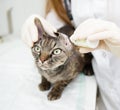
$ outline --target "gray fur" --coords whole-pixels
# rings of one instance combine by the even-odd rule
[[[49,100],[55,100],[61,97],[61,95],[64,89],[78,74],[79,73],[87,68],[87,71],[88,71],[91,66],[91,55],[87,55],[87,57],[83,55],[80,54],[75,47],[70,41],[68,37],[64,33],[63,35],[64,28],[61,29],[54,33],[55,34],[54,37],[47,34],[44,30],[42,25],[38,18],[35,19],[35,24],[38,30],[38,41],[34,43],[34,45],[32,48],[32,53],[35,59],[35,62],[40,74],[42,75],[42,80],[40,85],[39,86],[40,90],[42,90],[42,91],[50,89],[51,83],[53,84],[53,87],[51,91],[49,92],[48,97]],[[68,31],[66,33],[69,35],[74,31],[69,31],[71,29],[73,30],[73,28],[69,28],[67,27]],[[87,73],[89,72],[85,72]],[[85,60],[86,59],[88,60]]]
[[[32,47],[32,52],[36,60],[36,64],[40,73],[46,78],[49,82],[54,83],[61,80],[72,79],[76,77],[79,72],[83,69],[84,64],[81,57],[79,53],[74,50],[73,46],[70,42],[68,38],[64,35],[59,33],[59,37],[55,36],[57,37],[55,38],[51,36],[47,36],[41,40],[40,40],[34,44],[33,49]],[[43,53],[47,54],[48,58],[47,60],[42,63],[40,60],[40,55],[43,55]],[[57,48],[61,49],[61,54],[58,55],[54,55],[52,52]],[[36,46],[38,46],[40,48],[41,52],[39,53],[34,52],[35,45]],[[68,43],[66,44],[62,44],[64,43]],[[67,45],[68,45],[70,46],[68,47]],[[65,42],[66,41],[68,42]]]

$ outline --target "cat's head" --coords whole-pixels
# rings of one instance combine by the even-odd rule
[[[58,32],[54,32],[54,34],[55,36],[48,35],[44,30],[44,29],[39,19],[36,18],[35,20],[35,24],[37,28],[38,32],[38,39],[40,39],[36,42],[34,44],[32,48],[32,53],[36,61],[37,66],[42,69],[45,70],[50,69],[54,69],[64,64],[72,53],[72,45],[69,40],[67,36],[63,34]]]

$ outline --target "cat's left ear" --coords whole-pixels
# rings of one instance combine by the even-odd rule
[[[35,17],[34,22],[37,28],[38,32],[38,39],[41,39],[43,36],[44,35],[46,34],[42,24],[41,22],[37,17],[36,19]]]

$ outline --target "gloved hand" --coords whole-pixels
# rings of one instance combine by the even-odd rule
[[[97,47],[93,49],[91,48],[80,47],[80,50],[78,50],[82,53],[87,53],[97,49],[104,49],[110,51],[115,54],[115,55],[120,56],[120,28],[115,25],[114,23],[107,21],[96,19],[89,19],[85,21],[79,25],[73,34],[70,38],[73,43],[76,41],[74,40],[87,40],[91,42],[94,41],[99,41],[99,43]]]
[[[23,35],[21,35],[24,42],[30,47],[32,47],[34,42],[36,42],[38,40],[38,36],[37,27],[35,25],[34,20],[35,18],[39,18],[41,22],[46,33],[47,33],[52,36],[54,36],[54,33],[52,33],[58,31],[50,24],[42,17],[38,15],[33,15],[29,17],[23,25],[21,34]]]

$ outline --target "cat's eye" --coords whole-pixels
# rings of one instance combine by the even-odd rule
[[[55,49],[53,52],[53,54],[57,55],[61,53],[62,50],[60,49]]]
[[[34,48],[35,53],[36,52],[40,52],[40,47],[36,46]]]

